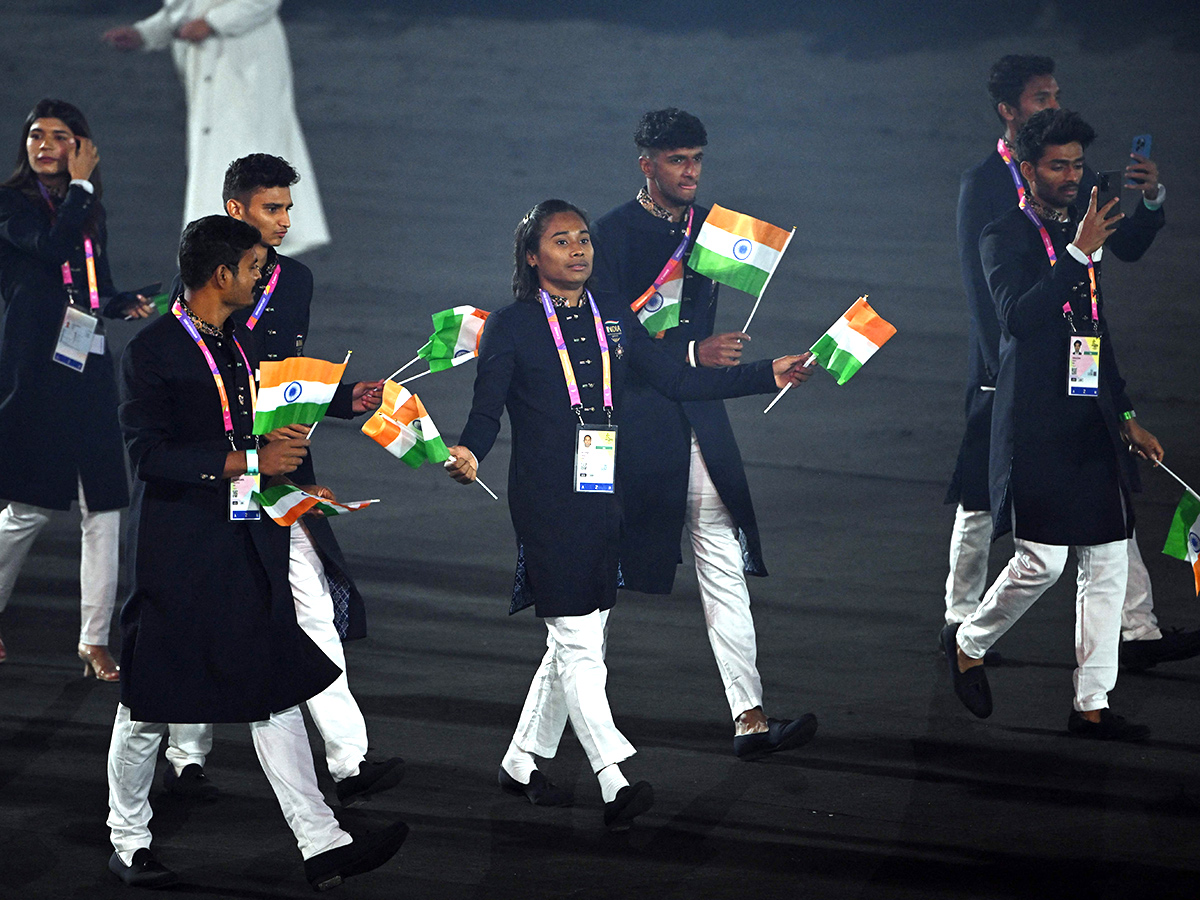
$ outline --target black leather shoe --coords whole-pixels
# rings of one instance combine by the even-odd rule
[[[498,784],[507,793],[526,797],[534,806],[557,807],[567,807],[573,805],[573,797],[571,793],[556,786],[538,770],[533,771],[527,784],[522,784],[514,778],[501,766],[498,772]]]
[[[1122,641],[1119,648],[1119,662],[1121,667],[1133,671],[1144,671],[1162,662],[1169,662],[1187,659],[1200,655],[1200,629],[1188,632],[1180,629],[1174,629],[1162,633],[1162,638],[1155,640]]]
[[[397,822],[382,831],[354,837],[352,843],[323,852],[304,861],[305,877],[314,890],[323,891],[340,885],[346,878],[378,868],[394,856],[404,842],[409,832],[408,826],[402,822]]]
[[[374,794],[381,792],[397,785],[403,777],[404,761],[399,756],[382,761],[364,760],[359,766],[359,774],[345,779],[336,784],[336,792],[340,803],[344,806],[350,806]]]
[[[983,657],[985,666],[992,668],[1004,665],[1005,660],[1003,656],[1000,652],[993,649],[988,649]],[[946,629],[957,629],[959,622],[952,625],[948,624],[943,627],[938,640],[938,653],[945,655],[945,647],[944,636]]]
[[[1078,711],[1072,711],[1068,720],[1068,732],[1073,736],[1098,740],[1107,740],[1127,742],[1137,742],[1147,739],[1151,731],[1147,726],[1130,723],[1123,717],[1113,713],[1108,709],[1102,709],[1100,722],[1091,722]]]
[[[178,879],[176,873],[168,869],[156,860],[149,848],[139,848],[133,855],[131,865],[126,866],[115,851],[108,860],[108,869],[129,886],[150,888],[166,886],[175,883]]]
[[[189,764],[178,774],[169,762],[163,775],[162,784],[163,788],[168,794],[185,799],[209,801],[217,800],[219,789],[207,780],[203,767],[198,764]]]
[[[610,831],[617,832],[629,830],[633,819],[652,807],[654,799],[653,787],[645,780],[621,788],[614,799],[604,805],[604,824]]]
[[[741,760],[754,760],[775,752],[798,748],[809,742],[815,734],[818,726],[817,719],[814,714],[808,713],[795,720],[767,719],[768,731],[734,736],[733,747],[735,755]]]
[[[946,625],[942,631],[943,649],[947,659],[955,694],[972,714],[980,718],[987,718],[993,711],[992,699],[984,665],[975,666],[963,672],[959,671],[957,655],[958,649],[956,638],[959,625]]]

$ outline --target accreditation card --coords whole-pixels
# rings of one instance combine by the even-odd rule
[[[1071,334],[1068,339],[1068,371],[1067,392],[1068,396],[1094,397],[1098,395],[1099,383],[1100,350],[1101,338],[1096,335]]]
[[[594,492],[613,493],[615,480],[615,453],[617,430],[615,426],[601,428],[578,425],[576,438],[574,479],[576,492]]]
[[[244,474],[230,481],[229,517],[231,521],[258,521],[261,517],[261,510],[259,504],[253,497],[254,493],[260,491],[260,474]]]
[[[61,329],[52,356],[52,360],[77,372],[84,370],[88,355],[92,350],[98,322],[97,317],[68,303],[66,309]]]

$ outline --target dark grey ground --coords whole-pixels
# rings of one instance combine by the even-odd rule
[[[298,101],[335,242],[306,256],[319,285],[309,353],[333,359],[354,348],[351,377],[381,377],[409,358],[429,333],[428,312],[466,302],[491,310],[506,302],[513,226],[535,201],[561,195],[599,214],[632,196],[638,185],[630,134],[642,110],[678,104],[702,116],[710,130],[702,197],[798,230],[752,328],[754,357],[804,349],[863,291],[900,332],[864,371],[841,389],[820,374],[764,418],[759,398],[731,403],[757,504],[772,578],[752,582],[769,713],[817,712],[822,730],[805,750],[755,765],[734,761],[722,694],[687,568],[670,599],[627,595],[612,620],[609,692],[618,722],[640,751],[625,772],[654,782],[659,802],[626,839],[602,834],[599,791],[573,738],[546,770],[580,795],[574,810],[540,811],[497,792],[493,776],[545,637],[539,621],[505,616],[514,552],[505,506],[430,469],[410,471],[345,424],[325,422],[314,446],[320,476],[346,499],[381,497],[384,503],[336,524],[371,608],[371,637],[350,648],[350,675],[377,747],[409,759],[407,780],[354,818],[406,818],[414,832],[395,862],[340,889],[346,897],[1195,898],[1200,870],[1197,698],[1200,661],[1120,678],[1113,708],[1155,729],[1144,746],[1080,745],[1063,733],[1071,696],[1073,589],[1068,575],[999,644],[1009,663],[992,673],[997,713],[977,722],[955,700],[936,647],[951,509],[940,504],[960,437],[966,330],[953,231],[959,173],[986,154],[998,131],[982,86],[989,62],[1008,51],[1055,55],[1066,104],[1082,110],[1101,133],[1090,157],[1100,169],[1120,166],[1131,135],[1149,129],[1169,193],[1167,227],[1141,265],[1109,269],[1109,313],[1141,421],[1164,441],[1173,470],[1197,484],[1197,307],[1197,23],[1187,4],[720,4],[622,4],[547,12],[542,4],[287,3]],[[117,897],[125,892],[108,874],[104,760],[117,689],[80,680],[72,651],[77,620],[77,514],[59,515],[36,546],[1,626],[11,657],[0,673],[0,897]],[[152,11],[156,2],[8,2],[0,16],[0,115],[14,151],[22,117],[41,95],[62,95],[86,109],[102,152],[115,278],[128,288],[172,273],[184,179],[182,95],[167,54],[121,56],[98,45],[101,30]],[[156,802],[155,848],[183,877],[182,896],[259,899],[306,893],[297,855],[241,726],[221,726],[209,770],[225,799],[202,809]],[[1159,553],[1179,491],[1164,474],[1147,470],[1138,527],[1164,625],[1200,626],[1188,567]],[[453,439],[469,407],[471,366],[414,383],[439,425]],[[495,489],[505,486],[507,434],[480,473]],[[750,302],[728,291],[719,326],[740,329]],[[998,542],[992,562],[999,569],[1011,544]]]

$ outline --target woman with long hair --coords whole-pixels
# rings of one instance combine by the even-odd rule
[[[636,752],[614,724],[606,695],[605,639],[618,584],[619,490],[614,468],[623,386],[630,366],[659,391],[677,400],[714,399],[769,392],[807,379],[806,354],[721,369],[692,369],[658,348],[629,308],[586,290],[594,256],[585,212],[563,200],[548,200],[535,206],[522,220],[515,233],[513,290],[515,302],[491,315],[483,331],[471,413],[447,469],[457,481],[469,483],[497,436],[503,411],[508,410],[513,440],[507,496],[517,540],[517,568],[511,612],[532,605],[546,623],[548,648],[531,685],[516,731],[499,769],[499,786],[538,805],[568,805],[572,799],[538,771],[535,756],[553,758],[568,718],[600,783],[606,827],[621,830],[653,803],[653,788],[644,780],[630,786],[618,765]]]
[[[4,302],[4,329],[0,352],[0,498],[10,501],[0,514],[0,612],[6,607],[24,560],[39,530],[47,523],[50,510],[65,510],[77,499],[82,513],[80,656],[86,671],[105,681],[118,681],[120,673],[107,648],[117,585],[119,551],[119,510],[128,505],[127,478],[117,416],[117,397],[112,358],[105,341],[103,317],[142,318],[153,312],[153,304],[140,295],[115,292],[110,272],[98,166],[99,154],[81,110],[61,100],[43,99],[33,109],[25,121],[13,175],[0,186],[0,295]],[[0,663],[8,655],[0,639]]]

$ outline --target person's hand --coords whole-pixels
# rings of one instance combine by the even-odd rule
[[[1159,175],[1157,165],[1147,157],[1141,154],[1131,153],[1130,155],[1134,162],[1128,165],[1125,170],[1125,186],[1142,192],[1146,200],[1153,202],[1158,196]]]
[[[133,26],[118,26],[105,31],[101,36],[101,40],[118,50],[127,51],[139,49],[145,44],[141,35]]]
[[[139,319],[146,318],[152,315],[156,312],[156,307],[153,301],[143,295],[137,294],[135,300],[126,307],[125,314],[125,319]]]
[[[316,496],[324,500],[332,501],[336,502],[336,497],[334,493],[330,488],[319,485],[300,485],[300,489],[306,493]],[[324,517],[325,513],[317,507],[314,507],[303,515],[318,517]]]
[[[1119,202],[1119,198],[1114,198],[1101,209],[1097,209],[1098,188],[1093,186],[1089,201],[1087,212],[1079,224],[1073,244],[1084,253],[1090,256],[1102,246],[1124,215],[1119,213],[1108,218],[1104,217]]]
[[[1160,461],[1164,458],[1164,450],[1156,437],[1138,424],[1135,418],[1124,421],[1121,430],[1122,436],[1127,443],[1131,453],[1135,453],[1142,458]]]
[[[296,423],[279,427],[266,434],[264,437],[267,442],[292,439],[307,439],[307,436],[312,427],[312,424]]]
[[[181,26],[176,32],[176,38],[198,44],[202,42],[215,34],[214,30],[202,17],[190,21]]]
[[[473,453],[467,447],[457,445],[449,448],[450,459],[445,463],[445,468],[450,477],[462,484],[469,484],[475,481],[477,470],[477,464]]]
[[[781,389],[789,385],[795,386],[807,380],[816,367],[805,365],[813,357],[810,351],[797,356],[785,356],[774,360],[773,364],[776,386]]]
[[[99,161],[99,154],[95,144],[90,138],[76,136],[76,147],[68,151],[68,172],[72,180],[89,180]]]
[[[379,408],[382,398],[383,381],[375,381],[371,382],[359,382],[354,385],[352,397],[352,411],[356,414],[373,411]]]
[[[705,367],[725,367],[739,365],[744,343],[748,343],[751,339],[749,335],[739,332],[711,336],[697,343],[695,350],[697,365]]]
[[[292,438],[267,442],[259,450],[259,470],[261,475],[268,477],[288,474],[296,470],[307,454],[308,440]]]

